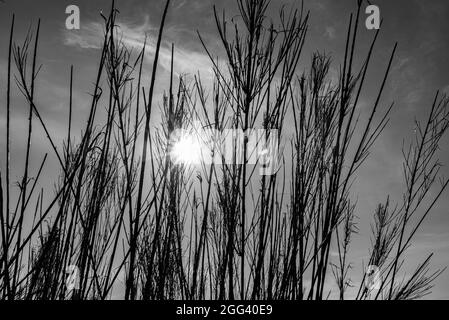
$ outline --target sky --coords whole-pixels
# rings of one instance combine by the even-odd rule
[[[368,259],[369,229],[372,215],[378,203],[384,202],[388,194],[393,201],[399,202],[404,188],[402,173],[402,144],[413,135],[414,119],[423,120],[428,112],[437,89],[449,94],[449,62],[446,55],[449,50],[449,2],[445,0],[378,0],[371,3],[378,5],[383,22],[378,43],[375,49],[366,89],[362,94],[361,109],[369,108],[380,85],[393,46],[397,42],[398,48],[381,102],[383,108],[395,102],[389,124],[374,146],[368,160],[360,170],[353,187],[353,194],[356,199],[360,230],[352,247],[354,263],[359,266]],[[42,65],[37,82],[36,93],[42,116],[48,124],[51,133],[60,143],[66,129],[68,109],[68,89],[70,65],[74,65],[74,129],[81,129],[86,119],[90,91],[93,86],[101,41],[102,29],[100,12],[108,12],[112,1],[64,0],[6,0],[0,3],[0,150],[4,150],[5,140],[6,67],[9,31],[12,12],[16,15],[15,39],[19,44],[24,39],[27,29],[41,19],[40,42],[37,62]],[[180,74],[199,74],[206,80],[212,76],[210,62],[198,38],[197,31],[201,34],[210,51],[219,58],[224,54],[219,42],[212,9],[214,4],[218,11],[225,9],[227,16],[232,17],[238,11],[234,0],[174,0],[170,5],[160,59],[159,78],[156,84],[156,98],[160,98],[168,82],[171,43],[175,44],[175,73]],[[311,14],[308,34],[298,71],[306,70],[314,51],[324,51],[332,56],[332,72],[337,72],[343,58],[345,37],[350,13],[355,10],[357,0],[304,0],[304,6]],[[165,2],[161,0],[116,0],[120,13],[118,19],[125,43],[136,50],[140,50],[146,33],[149,42],[145,75],[143,81],[149,81],[150,65],[161,15]],[[445,192],[418,234],[407,257],[406,267],[412,268],[431,251],[435,253],[432,265],[436,270],[449,265],[449,193]],[[25,142],[26,115],[27,110],[17,89],[13,94],[12,128],[13,154],[18,161],[13,164],[20,169]],[[33,141],[31,167],[36,169],[49,145],[42,135],[37,134]],[[437,280],[430,298],[449,299],[449,270]],[[72,4],[80,7],[80,30],[67,30],[65,7]],[[289,8],[301,5],[299,0],[273,0],[266,15],[276,17],[283,4]],[[449,138],[442,141],[439,157],[444,166],[441,173],[449,178]],[[374,32],[361,27],[358,51],[365,54]],[[49,169],[43,177],[42,184],[52,185],[56,174]],[[4,157],[0,157],[0,169],[5,169]],[[49,163],[56,165],[56,159],[50,155]],[[17,171],[14,177],[18,178],[21,171]],[[35,131],[43,133],[37,125]]]

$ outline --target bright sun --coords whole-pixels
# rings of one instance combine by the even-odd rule
[[[201,145],[197,138],[190,134],[183,134],[174,141],[170,154],[171,158],[176,164],[180,164],[193,165],[201,163],[201,158],[202,150]]]

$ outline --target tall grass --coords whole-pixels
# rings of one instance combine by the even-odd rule
[[[39,25],[18,46],[14,41],[14,15],[11,24],[7,70],[6,182],[0,177],[1,242],[0,295],[4,299],[106,299],[119,296],[128,299],[305,299],[347,298],[351,282],[350,244],[357,227],[357,208],[352,197],[351,185],[376,140],[387,125],[393,104],[384,109],[380,103],[396,51],[395,45],[387,62],[383,78],[366,120],[360,119],[358,108],[379,33],[375,33],[368,51],[359,66],[354,62],[358,56],[357,38],[362,2],[358,0],[356,12],[350,16],[343,60],[337,82],[330,78],[331,59],[327,54],[313,53],[310,70],[299,73],[298,66],[308,29],[309,13],[302,8],[289,12],[282,10],[277,25],[266,16],[270,0],[237,0],[241,20],[230,19],[213,9],[219,39],[225,54],[221,62],[217,61],[199,33],[199,38],[208,56],[215,76],[212,83],[204,83],[200,75],[175,77],[173,44],[170,84],[158,83],[157,69],[165,22],[170,6],[167,0],[160,24],[149,84],[143,83],[146,42],[137,54],[125,46],[118,33],[116,19],[118,13],[113,2],[109,16],[104,18],[104,36],[86,124],[80,136],[74,136],[72,128],[74,67],[70,66],[67,134],[63,146],[58,146],[52,137],[35,98],[37,75]],[[440,179],[440,163],[437,158],[438,147],[449,125],[448,99],[437,93],[426,121],[416,123],[417,134],[403,151],[405,187],[403,202],[392,208],[389,197],[373,214],[372,239],[369,262],[382,270],[382,286],[374,291],[365,285],[365,274],[354,299],[417,299],[429,293],[436,278],[442,271],[429,272],[430,255],[404,281],[402,269],[412,239],[449,183]],[[243,136],[243,149],[232,149],[233,165],[226,161],[228,156],[215,147],[213,156],[222,164],[203,162],[196,168],[173,157],[173,135],[179,129],[193,130],[195,123],[220,133],[239,128],[244,132],[257,127],[265,129],[267,139],[277,133],[281,158],[272,160],[280,165],[269,175],[257,175],[258,169],[248,160],[255,151]],[[10,135],[11,82],[12,74],[29,107],[25,164],[22,177],[14,189],[11,184]],[[34,177],[30,169],[31,138],[35,126],[41,126],[61,168],[52,199],[46,202],[39,181],[48,157],[46,153]],[[155,104],[161,97],[155,96],[155,85],[168,85],[162,101],[160,125],[152,129],[150,125]],[[67,285],[74,265],[77,269],[74,289]],[[31,75],[27,69],[31,55]]]

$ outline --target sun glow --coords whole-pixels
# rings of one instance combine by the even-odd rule
[[[201,163],[202,155],[202,147],[200,142],[198,138],[191,134],[183,134],[174,141],[171,150],[170,155],[173,161],[177,164],[196,165]]]

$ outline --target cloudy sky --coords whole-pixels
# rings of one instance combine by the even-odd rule
[[[389,125],[372,150],[371,156],[359,173],[354,189],[354,194],[358,202],[359,232],[353,245],[354,264],[359,265],[368,258],[369,226],[371,216],[377,204],[385,201],[387,194],[396,202],[400,201],[403,188],[401,147],[404,140],[413,135],[414,119],[423,119],[429,110],[437,89],[449,93],[449,64],[447,56],[449,49],[449,4],[447,0],[377,0],[373,2],[379,6],[384,21],[372,63],[366,90],[360,102],[368,107],[378,87],[392,48],[398,41],[398,49],[382,101],[384,107],[395,101]],[[69,65],[74,65],[74,114],[76,127],[81,128],[87,112],[90,91],[94,82],[102,31],[100,11],[109,12],[110,0],[89,1],[85,0],[4,0],[0,5],[0,151],[5,149],[5,76],[9,31],[12,12],[16,14],[16,41],[21,42],[30,26],[34,26],[41,17],[41,27],[38,63],[43,65],[37,82],[36,93],[42,115],[56,138],[61,137],[67,126]],[[197,36],[198,30],[212,52],[219,57],[224,54],[217,40],[217,34],[211,6],[216,5],[219,10],[226,9],[228,17],[236,14],[235,2],[230,0],[173,0],[169,10],[160,61],[160,77],[155,91],[158,98],[167,84],[171,42],[175,44],[175,69],[178,74],[199,72],[206,79],[211,76],[210,63]],[[355,9],[356,0],[305,0],[304,4],[311,14],[309,31],[299,68],[300,72],[309,65],[312,52],[319,50],[331,54],[335,73],[341,63],[349,14]],[[120,14],[118,20],[126,43],[137,50],[141,47],[145,34],[149,35],[148,61],[152,58],[156,34],[164,4],[164,0],[116,0]],[[449,193],[446,192],[419,233],[409,253],[406,267],[413,269],[419,259],[431,252],[435,252],[433,266],[438,269],[449,265]],[[17,89],[13,94],[12,131],[14,166],[21,169],[21,156],[25,143],[26,107]],[[67,30],[65,8],[71,4],[78,5],[81,13],[80,30]],[[449,299],[449,271],[446,271],[437,282],[431,298]],[[33,167],[36,168],[49,143],[37,135],[33,141]],[[444,139],[439,154],[441,162],[446,165],[442,173],[449,178],[449,139]],[[269,8],[269,15],[276,16],[282,5],[298,6],[299,0],[275,0]],[[362,29],[359,50],[365,52],[374,32]],[[50,169],[46,174],[42,183],[50,184],[55,178]],[[0,168],[4,170],[4,156],[0,160]],[[150,75],[148,62],[145,80]]]

